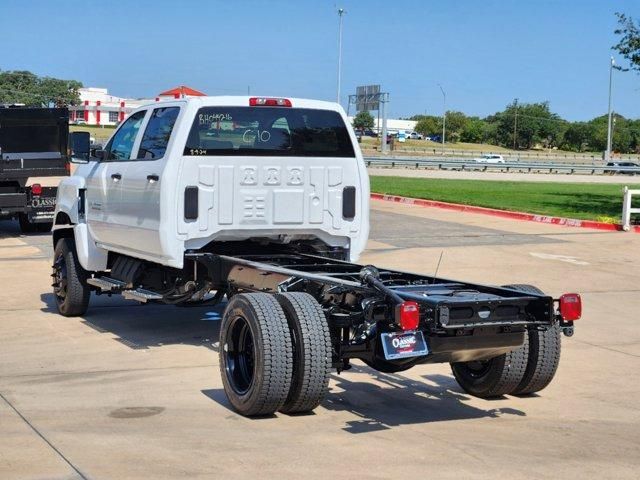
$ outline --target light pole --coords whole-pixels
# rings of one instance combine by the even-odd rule
[[[342,42],[343,20],[343,15],[347,12],[342,8],[338,8],[339,22],[338,45],[338,57],[337,80],[337,103],[340,103],[341,99],[341,75],[342,53]]]
[[[446,94],[441,85],[439,84],[438,84],[443,96],[443,128],[442,139],[442,143],[443,155],[444,153],[445,142],[446,130]]]
[[[612,56],[610,59],[610,66],[609,87],[608,110],[608,120],[607,143],[607,148],[605,154],[605,160],[609,161],[611,157],[612,143],[612,111],[611,107],[612,99],[612,78],[615,61]]]

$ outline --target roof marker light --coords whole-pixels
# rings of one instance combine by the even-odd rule
[[[292,104],[290,100],[285,98],[278,98],[256,97],[251,97],[249,100],[249,106],[269,106],[288,107],[292,107]]]

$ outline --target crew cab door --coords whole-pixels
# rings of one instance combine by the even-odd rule
[[[122,225],[122,207],[121,200],[122,194],[121,183],[125,175],[124,168],[131,159],[141,126],[147,110],[143,110],[133,114],[122,124],[106,145],[102,159],[98,161],[86,179],[87,222],[93,238],[100,246],[107,247],[117,245],[121,240],[122,236],[127,234]]]
[[[174,183],[174,179],[162,177],[166,160],[165,155],[172,137],[173,128],[180,112],[180,106],[171,105],[152,109],[141,129],[140,140],[136,143],[134,154],[130,160],[123,165],[122,172],[120,207],[118,216],[119,228],[123,229],[123,235],[117,239],[120,250],[138,256],[142,254],[149,257],[161,257],[163,253],[160,242],[160,195],[162,183]]]

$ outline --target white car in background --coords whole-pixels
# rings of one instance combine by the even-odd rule
[[[417,140],[421,140],[423,139],[423,135],[414,131],[415,132],[408,133],[406,136],[407,139]]]
[[[495,154],[484,154],[479,157],[474,159],[477,163],[482,163],[501,164],[505,163],[503,156]]]

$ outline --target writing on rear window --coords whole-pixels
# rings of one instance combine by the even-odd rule
[[[287,109],[276,107],[203,107],[197,113],[184,149],[184,155],[201,156],[229,156],[238,155],[253,156],[354,157],[355,155],[347,127],[338,112],[327,110],[305,109]]]

